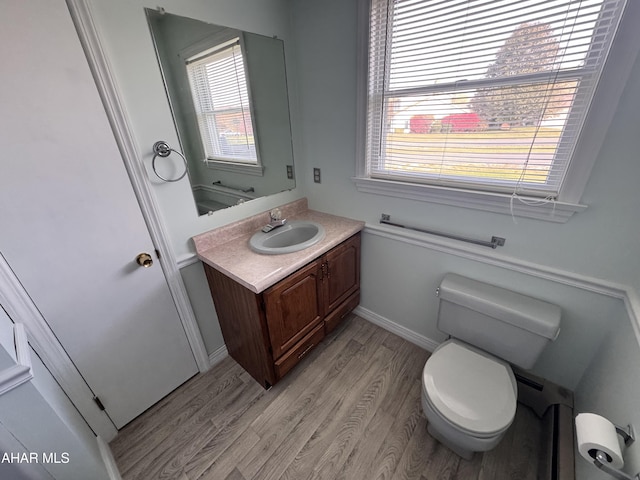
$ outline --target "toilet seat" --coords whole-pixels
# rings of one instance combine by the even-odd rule
[[[439,414],[449,423],[461,430],[475,437],[489,437],[499,434],[508,428],[514,419],[517,400],[517,390],[516,381],[509,364],[484,352],[458,340],[451,339],[437,348],[426,363],[423,372],[423,389],[428,401]]]

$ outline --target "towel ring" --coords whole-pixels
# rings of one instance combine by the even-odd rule
[[[188,164],[186,159],[184,155],[178,151],[170,147],[166,142],[162,141],[158,141],[153,145],[153,149],[154,155],[152,161],[152,168],[155,174],[162,180],[168,182],[175,182],[180,180],[187,174],[188,170]],[[155,164],[157,157],[167,158],[172,152],[177,153],[183,160],[185,169],[183,173],[178,177],[173,179],[169,179],[162,176],[157,172]]]

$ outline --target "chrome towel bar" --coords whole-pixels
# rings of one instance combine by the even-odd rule
[[[492,236],[490,241],[480,240],[453,234],[446,233],[438,231],[425,229],[420,227],[408,226],[397,223],[391,221],[391,216],[383,213],[381,216],[380,223],[383,224],[411,230],[461,241],[495,249],[499,246],[504,246],[506,239],[501,237]]]
[[[251,187],[244,189],[236,187],[225,185],[220,181],[213,181],[213,185],[221,187],[232,190],[239,191],[245,193],[250,193],[255,191],[254,187]]]

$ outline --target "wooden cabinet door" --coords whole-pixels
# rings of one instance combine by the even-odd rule
[[[329,252],[324,257],[323,274],[323,287],[326,313],[329,313],[360,288],[360,234],[357,234]]]
[[[274,361],[299,341],[323,320],[324,313],[320,277],[321,260],[316,260],[264,292],[264,299],[266,315]]]

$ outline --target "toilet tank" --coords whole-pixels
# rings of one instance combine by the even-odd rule
[[[561,311],[558,306],[518,293],[458,275],[449,273],[443,279],[438,290],[439,302],[438,329],[454,337],[475,346],[522,368],[530,370],[547,344],[557,338],[560,328]]]

